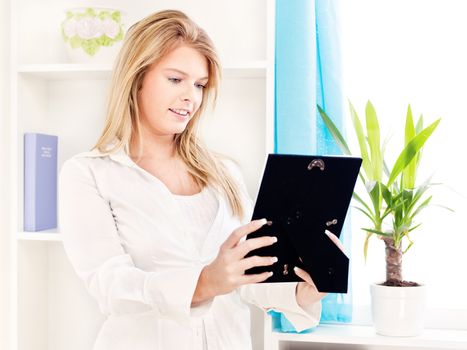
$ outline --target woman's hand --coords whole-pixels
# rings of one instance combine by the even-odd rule
[[[296,296],[297,302],[300,307],[305,308],[321,300],[327,293],[322,293],[318,291],[313,281],[308,273],[302,269],[295,267],[294,270],[297,276],[299,276],[305,282],[298,282],[296,290]],[[340,250],[344,253],[344,248],[337,236],[330,232],[331,231],[326,230],[325,232],[327,235]]]
[[[250,251],[273,244],[277,241],[276,237],[265,236],[241,241],[243,237],[259,229],[267,222],[266,219],[252,221],[249,223],[236,229],[226,240],[221,246],[217,257],[212,263],[204,267],[200,275],[196,289],[193,297],[192,304],[196,304],[212,298],[215,296],[229,293],[241,285],[262,282],[271,276],[273,272],[266,272],[259,274],[249,275],[245,275],[244,271],[257,266],[269,266],[273,264],[277,261],[277,257],[265,257],[253,256],[246,258],[245,257]]]

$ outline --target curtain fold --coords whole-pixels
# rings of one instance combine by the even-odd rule
[[[276,0],[275,81],[275,152],[285,154],[304,153],[311,154],[316,152],[316,94],[311,92],[315,91],[316,81],[316,45],[314,0],[296,0],[292,1]]]
[[[326,0],[276,0],[275,96],[275,152],[285,154],[340,154],[339,150],[320,118],[316,107],[317,103],[332,117],[341,130],[344,130],[342,121],[343,117],[342,76],[340,61],[339,27],[338,12],[339,0],[332,1]],[[345,294],[328,294],[323,300],[323,309],[320,322],[351,322],[352,312],[351,284],[349,282],[349,292]],[[271,310],[274,331],[297,332],[283,314]],[[350,227],[348,217],[340,238],[346,249],[346,253],[350,255]],[[301,332],[308,332],[312,329]]]
[[[317,58],[316,83],[316,90],[317,102],[333,120],[340,130],[344,130],[343,123],[343,103],[341,57],[339,13],[339,1],[315,0]],[[352,310],[352,287],[350,278],[348,293],[344,294],[331,293],[323,299],[323,310],[321,318],[321,322],[351,322]],[[319,116],[316,117],[316,130],[317,154],[342,154]],[[340,238],[348,254],[350,253],[351,243],[351,234],[349,222],[349,213]],[[349,276],[352,272],[352,260],[350,260]]]

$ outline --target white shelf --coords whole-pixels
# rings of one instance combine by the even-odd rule
[[[47,80],[61,80],[84,79],[109,79],[111,75],[112,65],[98,64],[81,64],[66,63],[62,64],[22,64],[18,66],[17,71],[19,74],[23,74]],[[223,70],[223,75],[227,78],[264,78],[266,75],[266,69],[267,65],[266,61],[253,61],[235,64],[225,64]]]
[[[17,73],[28,75],[47,80],[61,80],[84,79],[109,79],[112,68],[110,65],[84,64],[23,64],[18,66]]]
[[[339,344],[357,345],[378,346],[391,346],[397,348],[401,348],[458,349],[467,349],[467,331],[457,330],[425,329],[421,335],[416,337],[389,337],[376,334],[374,328],[369,326],[341,325],[321,325],[312,332],[307,334],[299,334],[271,332],[272,342],[277,349],[279,342],[301,342],[316,343]]]
[[[62,237],[60,233],[56,230],[44,230],[46,231],[32,232],[19,232],[17,236],[17,239],[21,241],[41,241],[60,242],[62,241]]]

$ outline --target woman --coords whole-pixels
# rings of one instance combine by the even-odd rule
[[[298,330],[316,325],[319,320],[322,294],[318,293],[310,277],[302,269],[296,272],[305,282],[285,284],[254,284],[265,280],[272,274],[245,275],[244,271],[255,266],[270,266],[276,261],[275,257],[244,257],[251,250],[275,243],[271,236],[245,240],[245,236],[265,224],[265,219],[248,222],[252,210],[240,173],[233,163],[207,150],[197,139],[196,132],[198,121],[209,102],[215,101],[220,75],[219,61],[211,41],[204,31],[180,11],[162,11],[145,18],[131,27],[118,58],[112,81],[105,129],[93,150],[80,154],[65,162],[60,174],[60,219],[66,252],[74,268],[107,317],[95,343],[95,350],[198,349],[251,349],[248,301],[266,310],[273,308],[284,313]]]

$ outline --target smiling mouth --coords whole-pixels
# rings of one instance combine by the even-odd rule
[[[186,118],[190,116],[190,112],[187,110],[183,109],[179,109],[169,108],[170,111],[176,114],[181,117]]]

